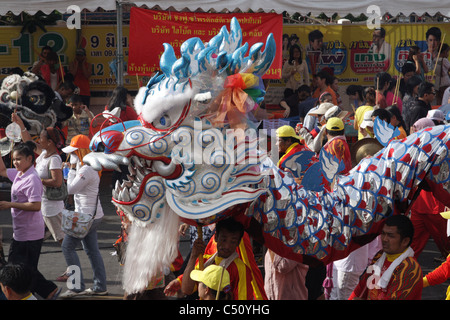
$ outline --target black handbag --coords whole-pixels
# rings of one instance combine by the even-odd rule
[[[44,186],[45,190],[44,195],[48,200],[52,200],[56,201],[60,200],[64,200],[67,198],[68,194],[67,185],[63,177],[61,186],[57,187],[52,187]],[[49,175],[50,177],[51,175],[50,170],[48,167]]]

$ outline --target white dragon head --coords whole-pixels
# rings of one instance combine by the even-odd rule
[[[248,44],[241,45],[242,32],[237,20],[232,18],[230,33],[224,26],[219,33],[206,44],[198,38],[190,38],[181,47],[181,56],[178,60],[170,44],[164,44],[164,51],[160,63],[162,74],[153,75],[146,87],[141,87],[135,99],[135,107],[140,120],[114,124],[98,132],[91,142],[92,152],[83,160],[97,170],[105,169],[118,169],[120,165],[127,165],[130,173],[127,181],[116,184],[112,193],[113,202],[136,224],[143,225],[156,222],[164,213],[168,206],[182,218],[208,224],[220,218],[226,210],[236,205],[254,200],[264,191],[254,187],[262,178],[258,167],[265,157],[257,152],[257,137],[249,133],[248,120],[248,114],[261,101],[264,94],[261,77],[269,68],[274,58],[276,49],[273,36],[269,35],[263,52],[263,43],[253,44],[247,57]],[[225,110],[223,100],[238,95],[243,101],[232,109]],[[246,139],[241,138],[247,133]]]

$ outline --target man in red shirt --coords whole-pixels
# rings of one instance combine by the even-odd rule
[[[372,262],[360,279],[359,283],[349,298],[349,300],[421,300],[423,286],[422,271],[420,265],[414,257],[414,252],[411,248],[410,245],[414,235],[414,228],[409,218],[403,215],[395,215],[388,218],[386,221],[381,234],[382,250],[376,254]]]

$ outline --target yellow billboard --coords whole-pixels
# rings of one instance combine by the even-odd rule
[[[427,80],[433,80],[432,73],[434,67],[432,63],[431,54],[427,51],[426,32],[433,27],[439,28],[443,37],[450,32],[450,24],[446,23],[436,24],[413,23],[409,24],[397,24],[381,25],[382,32],[369,28],[365,25],[332,25],[328,26],[316,25],[305,25],[299,26],[285,25],[282,32],[290,36],[294,35],[298,37],[297,43],[301,45],[303,58],[307,60],[309,70],[312,75],[325,67],[333,71],[341,84],[347,85],[351,84],[372,85],[374,76],[378,72],[384,71],[396,76],[401,72],[401,68],[406,61],[410,46],[418,46],[424,55],[425,61],[430,71],[427,75]],[[313,48],[310,43],[308,37],[313,30],[319,30],[323,35],[323,42],[320,48]],[[450,43],[450,38],[446,41]]]
[[[39,57],[42,47],[49,46],[59,55],[64,71],[67,72],[69,64],[75,57],[76,46],[86,48],[87,60],[91,65],[91,75],[90,79],[91,91],[112,91],[118,83],[115,76],[116,43],[116,25],[103,25],[101,26],[82,26],[80,39],[77,45],[77,31],[63,26],[59,27],[53,26],[46,27],[47,31],[46,33],[39,29],[34,34],[26,33],[20,33],[21,27],[1,27],[0,38],[0,80],[7,76],[12,68],[19,67],[24,71],[28,70]],[[126,67],[128,56],[128,42],[129,26],[123,26],[123,40],[124,62]],[[137,84],[138,78],[124,75],[124,85],[131,90],[138,90]]]
[[[307,60],[310,76],[320,70],[326,68],[330,69],[339,80],[340,85],[358,84],[363,85],[373,85],[374,75],[380,71],[386,71],[395,76],[400,74],[401,67],[405,62],[410,46],[415,45],[419,46],[425,54],[425,59],[430,71],[426,76],[429,81],[433,81],[432,73],[433,68],[430,56],[427,52],[426,33],[432,26],[440,29],[443,37],[449,35],[444,41],[450,43],[450,23],[433,24],[414,23],[410,24],[393,24],[381,26],[385,31],[382,48],[375,52],[374,30],[369,28],[365,25],[283,25],[283,34],[290,36],[295,35],[294,42],[301,45],[303,58]],[[11,68],[19,67],[26,71],[37,59],[42,47],[49,44],[60,56],[62,65],[66,69],[75,56],[77,33],[76,29],[69,29],[65,26],[48,26],[46,33],[39,29],[33,34],[26,33],[20,34],[21,27],[1,27],[0,38],[0,78],[6,77]],[[81,39],[78,45],[86,49],[88,62],[92,64],[90,83],[92,91],[111,91],[117,84],[115,73],[117,53],[116,48],[116,25],[86,25],[81,27]],[[124,85],[131,90],[138,90],[138,82],[146,84],[147,78],[126,75],[128,58],[129,40],[129,26],[123,26],[124,76]],[[323,35],[323,41],[319,49],[312,48],[308,40],[308,35],[315,30],[319,30]],[[271,81],[272,90],[285,87],[282,79]],[[286,50],[280,42],[278,50]],[[269,90],[268,99],[272,95]]]

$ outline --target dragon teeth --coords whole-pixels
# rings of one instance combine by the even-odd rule
[[[128,189],[127,190],[126,188],[121,191],[120,190],[118,197],[119,195],[119,200],[126,202],[129,202],[130,200],[130,195]]]
[[[138,181],[142,181],[143,180],[145,176],[145,172],[143,172],[140,170],[136,170],[136,177]]]

